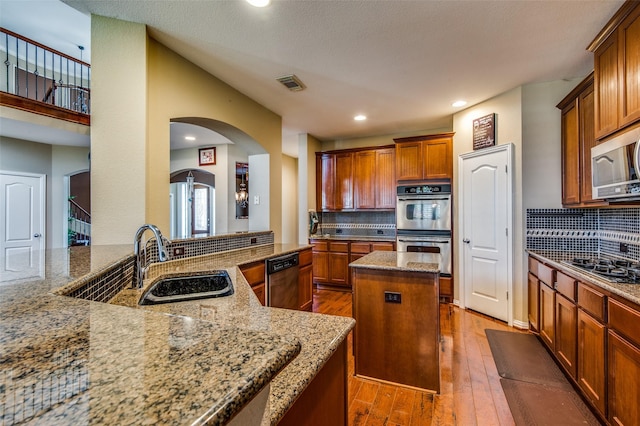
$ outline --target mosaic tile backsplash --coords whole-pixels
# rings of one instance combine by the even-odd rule
[[[121,291],[131,285],[135,260],[133,255],[96,274],[91,274],[75,281],[55,291],[56,294],[102,302],[108,302]],[[258,245],[274,244],[274,234],[270,231],[257,233],[241,233],[228,235],[169,241],[166,245],[170,260],[178,259],[232,250]],[[145,259],[144,266],[158,261],[158,253],[154,237],[146,242],[144,255]],[[182,254],[176,254],[175,248],[181,249]]]
[[[328,212],[318,213],[320,222],[318,228],[318,235],[328,234],[332,236],[340,236],[395,237],[396,233],[396,224],[395,211],[379,211],[361,212]]]
[[[640,260],[640,208],[618,208],[614,209],[528,209],[526,213],[526,248],[534,250],[568,251],[619,257],[636,261]]]

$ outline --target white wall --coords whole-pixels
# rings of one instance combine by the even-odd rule
[[[555,107],[582,79],[574,79],[567,81],[563,80],[523,86],[522,93],[523,138],[525,142],[523,148],[523,208],[541,208],[556,209],[562,207],[561,200],[562,193],[561,176],[561,111]]]
[[[273,197],[279,191],[275,188],[270,192],[271,166],[271,158],[270,154],[250,155],[249,158],[249,222],[249,230],[254,231],[270,230],[270,205],[274,202],[280,202],[281,197]],[[259,198],[259,204],[255,204],[254,200],[257,195]],[[283,173],[278,169],[278,174]],[[282,162],[278,161],[279,165]]]
[[[298,198],[298,243],[303,244],[308,244],[308,210],[316,210],[316,165],[315,152],[322,151],[322,143],[311,135],[301,133],[298,137],[298,149],[299,153],[298,162],[298,187],[299,191]]]
[[[52,227],[49,237],[51,239],[53,248],[66,247],[67,243],[68,207],[68,195],[69,184],[68,177],[73,174],[83,171],[88,171],[90,167],[89,156],[89,148],[63,146],[57,145],[52,145],[52,167],[51,176],[52,196],[48,201],[51,209]]]
[[[298,211],[299,205],[298,198],[302,196],[299,192],[300,184],[298,180],[298,163],[297,159],[283,154],[282,166],[283,164],[282,179],[282,243],[298,243]]]

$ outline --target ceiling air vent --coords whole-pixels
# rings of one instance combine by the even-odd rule
[[[294,74],[278,77],[277,80],[290,90],[293,91],[299,91],[303,90],[306,86],[301,82],[297,76],[296,77]]]

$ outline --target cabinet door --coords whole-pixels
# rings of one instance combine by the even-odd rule
[[[608,417],[611,424],[620,425],[640,425],[640,349],[620,336],[615,331],[609,330],[608,335],[608,408],[609,412]]]
[[[620,92],[619,96],[620,126],[624,126],[640,119],[640,7],[636,7],[631,13],[621,24],[618,29],[618,45],[620,58],[619,62],[620,72]]]
[[[618,92],[619,88],[618,77],[618,43],[616,33],[613,33],[594,53],[595,108],[595,134],[598,139],[604,136],[615,131],[618,127]]]
[[[351,153],[343,153],[339,154],[335,154],[335,204],[335,209],[339,210],[344,209],[352,209],[353,207],[353,154]]]
[[[371,251],[394,251],[394,244],[396,243],[390,242],[377,242],[371,244]]]
[[[313,281],[317,283],[329,283],[329,253],[325,251],[323,252],[317,251],[313,251],[313,261],[312,265],[313,277]]]
[[[591,153],[591,148],[597,145],[594,130],[594,96],[593,83],[579,96],[579,107],[580,159],[581,163],[580,170],[581,178],[580,183],[581,203],[603,202],[600,200],[594,200],[592,192],[592,176]]]
[[[557,358],[574,379],[576,374],[577,328],[577,309],[574,303],[558,293],[556,296],[555,315],[556,319],[555,324],[555,349]]]
[[[555,291],[540,281],[540,314],[539,318],[540,336],[545,344],[552,350],[555,350]]]
[[[396,181],[407,180],[419,180],[423,179],[422,157],[422,144],[419,140],[418,142],[402,142],[396,144]]]
[[[424,179],[450,179],[452,176],[452,139],[449,137],[423,141],[422,153],[423,157],[423,175]]]
[[[374,174],[376,181],[376,190],[375,207],[379,209],[394,209],[396,206],[396,189],[395,166],[395,148],[376,149],[376,166]],[[368,178],[371,179],[370,175]]]
[[[329,282],[332,284],[341,285],[345,286],[348,285],[348,275],[349,253],[343,253],[329,252],[329,275],[330,273]]]
[[[354,187],[354,205],[356,209],[371,209],[376,207],[376,198],[375,200],[376,190],[375,186],[376,180],[374,177],[379,171],[376,166],[376,150],[368,150],[354,153],[354,171],[353,175]]]
[[[605,417],[606,403],[605,395],[606,385],[605,354],[606,347],[605,345],[606,333],[606,327],[582,309],[578,309],[577,328],[578,349],[577,352],[577,382],[584,393],[598,411]]]
[[[562,204],[566,206],[571,205],[575,205],[580,203],[580,151],[579,119],[578,102],[577,100],[570,105],[562,110],[561,124],[562,128]]]
[[[528,317],[531,330],[538,331],[539,329],[539,283],[537,278],[532,273],[528,273]]]
[[[299,309],[305,311],[312,311],[312,297],[313,293],[312,288],[312,265],[307,265],[299,269],[299,289],[298,293],[299,297]]]
[[[335,195],[335,157],[329,153],[321,155],[318,163],[319,165],[319,170],[317,173],[317,187],[319,202],[319,206],[321,210],[332,210],[336,208],[335,201],[336,196]]]

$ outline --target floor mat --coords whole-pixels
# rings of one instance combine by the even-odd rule
[[[574,389],[536,336],[529,334],[486,329],[486,333],[500,379],[501,384],[514,419],[517,426],[594,425],[601,424]]]
[[[535,335],[498,330],[486,329],[485,331],[499,375],[503,378],[517,380],[551,386],[573,389],[560,369]]]

